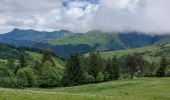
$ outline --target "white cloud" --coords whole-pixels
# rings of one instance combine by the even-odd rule
[[[119,31],[117,32],[138,31],[148,33],[170,33],[170,19],[169,21],[170,15],[170,0],[102,0],[97,4],[91,3],[87,0],[0,0],[0,33],[2,33],[10,31],[14,28],[31,29],[43,31],[52,31],[60,29],[67,29],[76,32],[85,32],[94,29],[99,29],[105,31]]]
[[[97,5],[84,0],[0,0],[0,28],[0,33],[2,33],[10,31],[14,28],[31,29],[43,31],[52,31],[60,29],[67,29],[76,32],[83,32],[87,31],[91,29],[90,23],[92,22],[92,17],[97,9],[96,10]],[[67,2],[67,5],[63,6],[63,2]]]
[[[170,19],[169,21],[170,15],[170,10],[169,12],[170,6],[170,1],[168,0],[102,0],[100,3],[100,5],[98,10],[96,13],[94,21],[93,26],[95,29],[100,29],[104,31],[119,31],[117,32],[137,31],[147,33],[158,33],[156,34],[170,33]]]

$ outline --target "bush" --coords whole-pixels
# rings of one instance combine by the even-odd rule
[[[109,75],[109,74],[106,70],[104,73],[104,81],[109,81],[110,80]]]
[[[96,81],[99,82],[103,82],[104,80],[104,76],[102,72],[99,72],[96,78]]]
[[[0,87],[9,87],[10,88],[17,87],[17,82],[13,72],[11,71],[6,67],[0,67]]]
[[[20,69],[19,69],[17,73],[18,84],[22,86],[31,87],[38,85],[37,84],[36,77],[32,68],[28,67]]]
[[[42,67],[42,72],[39,77],[40,77],[39,84],[40,87],[51,87],[60,86],[61,81],[63,73],[62,69],[54,67],[52,67],[52,63],[47,61],[46,63],[45,61],[43,68]]]
[[[5,78],[0,78],[0,87],[2,87],[13,88],[18,87],[16,78],[12,77],[13,78],[7,77],[3,77]]]
[[[86,71],[83,75],[83,83],[87,84],[90,83],[94,83],[95,81],[94,77],[91,75],[89,75]]]
[[[170,77],[170,64],[166,69],[165,75],[168,77]]]

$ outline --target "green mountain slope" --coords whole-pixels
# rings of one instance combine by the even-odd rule
[[[12,59],[16,61],[16,65],[18,62],[18,60],[20,56],[21,53],[22,52],[14,47],[2,44],[0,44],[0,65],[4,65],[7,61],[8,59]],[[42,57],[42,54],[37,52],[27,51],[25,51],[25,56],[28,63],[29,64],[33,64],[35,60],[36,61],[40,61]],[[54,57],[53,56],[54,63],[55,61],[56,66],[63,68],[64,62],[58,58]]]
[[[111,48],[119,49],[123,49],[124,47],[120,40],[121,39],[119,39],[117,34],[105,34],[99,31],[91,31],[83,35],[75,37],[71,37],[65,38],[54,40],[49,41],[48,43],[54,45],[62,45],[73,44],[71,45],[85,44],[89,45],[93,47],[93,46],[98,45],[97,51],[98,50],[110,50],[111,45],[113,47]]]
[[[159,62],[160,58],[164,56],[166,57],[170,57],[170,43],[162,43],[160,44],[159,44],[151,46],[147,46],[139,48],[124,50],[115,51],[111,51],[101,52],[102,57],[106,59],[109,58],[113,58],[111,57],[116,56],[120,58],[121,57],[126,56],[128,55],[136,52],[142,54],[145,59],[150,62],[154,61],[155,62]]]
[[[42,57],[42,54],[37,52],[26,51],[33,59],[35,61],[40,61]],[[53,57],[53,59],[55,63],[56,66],[62,68],[63,68],[64,64],[65,63],[61,60],[55,57]]]

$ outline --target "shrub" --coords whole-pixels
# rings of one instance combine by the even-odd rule
[[[86,72],[83,74],[83,83],[87,83],[85,84],[90,83],[94,83],[95,81],[94,77]]]
[[[33,69],[29,67],[24,67],[26,68],[19,69],[17,73],[18,84],[22,86],[24,86],[31,87],[36,86],[37,83],[35,74],[34,73]]]
[[[9,88],[17,87],[17,82],[13,72],[6,67],[0,67],[0,86],[3,87],[11,87]]]
[[[39,84],[40,87],[50,87],[59,86],[60,85],[63,73],[62,69],[54,67],[52,67],[52,63],[47,61],[46,63],[45,61],[43,68],[42,67],[42,72],[39,77],[40,77]]]
[[[103,82],[104,80],[104,76],[102,72],[99,72],[96,78],[96,81],[99,82]]]

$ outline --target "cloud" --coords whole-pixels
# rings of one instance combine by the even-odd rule
[[[94,19],[93,24],[94,29],[100,29],[104,31],[128,32],[135,31],[147,33],[154,33],[159,34],[170,33],[170,19],[169,21],[170,15],[170,10],[169,12],[170,6],[170,1],[168,0],[102,0],[100,3],[100,5],[98,11],[97,11]]]
[[[97,4],[92,3],[91,0],[41,0],[25,0],[27,1],[21,0],[0,0],[0,28],[0,33],[2,33],[10,31],[15,28],[28,29],[32,29],[42,31],[52,31],[62,29],[67,29],[76,32],[84,32],[91,29],[90,28],[89,22],[90,20],[91,22],[93,13],[96,11]]]
[[[128,32],[135,31],[147,33],[155,33],[159,34],[170,33],[170,10],[169,12],[170,6],[170,0],[0,0],[0,33],[8,32],[15,28],[28,29],[32,29],[42,31],[52,31],[62,29],[67,29],[76,32],[86,32],[90,30],[97,29],[104,31],[111,32]]]

